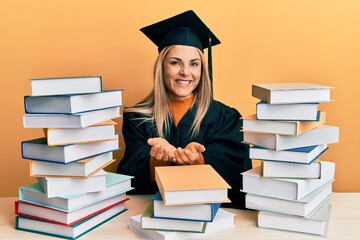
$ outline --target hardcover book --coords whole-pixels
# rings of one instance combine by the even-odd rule
[[[52,113],[73,114],[115,107],[118,107],[122,105],[122,90],[108,90],[108,91],[86,94],[59,95],[43,96],[25,96],[24,99],[25,113],[39,114],[43,113],[47,114]]]
[[[305,103],[324,102],[330,102],[330,91],[332,87],[316,84],[310,83],[306,83],[294,82],[292,83],[280,83],[258,84],[252,84],[252,96],[259,99],[271,104],[280,104]]]
[[[80,94],[100,92],[102,91],[102,80],[101,76],[80,76],[78,77],[69,77],[47,78],[38,78],[30,79],[32,96],[56,95],[73,94]]]
[[[317,179],[321,177],[321,169],[323,161],[318,160],[308,164],[302,164],[285,162],[267,161],[262,161],[262,177],[279,178],[286,178],[309,179]]]
[[[180,205],[206,203],[215,203],[228,202],[230,201],[227,196],[227,190],[231,186],[209,165],[189,165],[187,166],[164,166],[155,168],[155,179],[162,197],[165,205]]]
[[[261,177],[261,166],[254,168],[242,173],[243,179],[243,186],[242,191],[248,193],[277,198],[288,200],[292,200],[296,201],[301,199],[309,194],[313,191],[330,182],[334,180],[335,170],[335,163],[329,162],[324,161],[322,165],[321,172],[321,179],[297,179],[275,178],[265,178]]]

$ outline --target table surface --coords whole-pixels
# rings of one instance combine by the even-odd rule
[[[331,240],[334,239],[360,239],[360,193],[333,193],[331,201],[332,208],[327,239]],[[275,230],[267,229],[261,229],[257,227],[257,211],[242,210],[234,209],[225,209],[236,214],[235,219],[235,223],[236,227],[204,237],[204,239],[222,239],[226,240],[235,239],[260,239],[275,240],[284,239],[288,240],[307,239],[325,239],[321,237],[312,235]],[[104,240],[119,239],[142,239],[144,238],[129,229],[128,225],[129,217],[143,212],[150,200],[148,195],[130,195],[130,200],[126,202],[127,211],[86,234],[79,239],[100,239]],[[59,239],[43,235],[15,230],[14,225],[15,218],[14,211],[14,202],[17,198],[12,197],[8,198],[0,198],[0,239],[35,239],[39,240],[44,239]]]

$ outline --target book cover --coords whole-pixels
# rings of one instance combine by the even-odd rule
[[[231,186],[209,165],[190,165],[186,166],[164,166],[155,168],[155,179],[158,186],[165,205],[176,205],[193,204],[206,203],[229,202],[227,195],[227,190]]]
[[[249,155],[251,159],[254,159],[266,161],[277,161],[282,162],[297,163],[308,164],[319,158],[325,151],[329,149],[326,143],[321,145],[317,145],[305,147],[282,150],[278,151],[270,149],[263,148],[255,146],[250,147]]]
[[[291,83],[280,83],[258,84],[252,84],[252,96],[259,99],[271,104],[277,104],[284,103],[288,104],[295,103],[304,103],[325,102],[330,102],[330,91],[332,87],[317,84],[309,83],[293,82]]]
[[[151,200],[153,201],[154,211],[154,217],[159,218],[167,218],[185,220],[200,221],[209,222],[213,221],[214,218],[222,203],[209,203],[205,204],[185,205],[179,205],[165,206],[161,196],[160,192],[158,192],[152,196]]]
[[[323,203],[331,198],[332,192],[332,182],[329,182],[315,190],[306,196],[296,201],[292,200],[288,200],[271,197],[254,194],[248,193],[246,194],[245,199],[246,208],[261,211],[273,212],[276,213],[294,215],[299,216],[306,217],[316,209]]]
[[[30,176],[35,177],[43,177],[47,176],[58,177],[89,177],[93,175],[97,172],[114,162],[113,155],[113,151],[111,151],[106,153],[97,155],[93,157],[87,158],[83,160],[77,161],[70,164],[63,164],[55,162],[40,161],[34,160],[30,160]],[[119,150],[118,148],[114,151]]]
[[[77,194],[82,194],[102,191],[106,189],[106,177],[107,173],[103,170],[101,170],[89,178],[75,178],[43,177],[36,177],[37,181],[48,198],[63,196]]]
[[[15,229],[19,230],[51,236],[63,238],[74,239],[78,238],[115,217],[126,211],[123,204],[119,204],[112,207],[111,208],[71,226],[67,226],[38,220],[21,216],[16,216],[15,225]]]
[[[192,232],[196,232],[201,233],[205,232],[206,226],[207,226],[206,222],[198,221],[194,221],[174,219],[157,218],[153,217],[154,212],[153,203],[151,202],[143,213],[142,212],[141,219],[141,225],[142,229],[148,229],[164,231],[169,231]]]
[[[114,107],[110,108],[81,113],[73,114],[54,114],[56,113],[48,114],[32,114],[28,113],[23,116],[23,124],[25,128],[83,128],[105,121],[114,119],[120,117],[120,107]]]
[[[128,200],[125,193],[109,198],[93,204],[80,209],[69,212],[57,210],[39,205],[21,201],[15,201],[15,214],[17,215],[34,219],[53,223],[67,226],[71,226],[104,211],[112,207],[123,203]]]
[[[102,191],[83,194],[79,194],[63,196],[60,197],[48,198],[38,183],[35,183],[20,187],[19,190],[19,200],[59,210],[68,212],[76,210],[109,198],[129,191],[132,189],[131,184],[131,176],[108,172],[106,176],[106,189]]]
[[[98,92],[102,92],[102,80],[101,76],[79,76],[75,77],[66,77],[44,78],[36,78],[30,79],[31,89],[32,96],[57,95],[72,94],[82,94]]]
[[[208,222],[206,229],[204,233],[181,232],[171,231],[161,231],[146,229],[141,229],[141,215],[131,216],[129,219],[129,228],[133,231],[146,238],[151,239],[157,240],[184,239],[195,239],[202,238],[208,236],[217,232],[224,231],[234,227],[234,214],[230,212],[220,208],[213,222]]]
[[[280,120],[287,121],[285,120],[296,121],[318,121],[320,116],[320,111],[318,111],[318,107],[319,103],[305,103],[283,104],[271,104],[261,101],[256,104],[256,116],[258,120],[271,120],[276,121]]]
[[[271,149],[278,151],[283,150],[303,147],[323,144],[338,143],[339,141],[339,127],[326,125],[322,125],[320,126],[305,132],[302,134],[294,136],[280,135],[278,134],[266,133],[244,132],[244,142],[250,144],[260,147]]]
[[[254,168],[242,173],[243,178],[243,182],[242,191],[248,193],[277,198],[288,200],[294,200],[296,201],[301,199],[325,184],[330,182],[334,180],[335,170],[335,163],[331,162],[324,161],[322,165],[321,172],[321,179],[297,179],[275,178],[265,178],[261,177],[261,166]]]
[[[55,162],[66,164],[77,161],[81,160],[101,154],[114,151],[119,148],[118,135],[116,135],[116,139],[114,140],[103,141],[86,143],[82,144],[74,144],[54,146],[48,146],[47,142],[45,137],[24,141],[21,144],[22,158],[26,159],[42,161]]]
[[[258,120],[255,113],[251,115],[243,117],[243,126],[242,131],[246,132],[250,132],[269,133],[283,135],[299,135],[307,131],[315,128],[324,124],[326,120],[326,113],[321,111],[320,116],[318,121],[284,121],[262,120]]]
[[[38,114],[44,113],[47,114],[53,113],[64,114],[71,114],[82,113],[96,110],[105,109],[109,108],[122,106],[122,90],[107,90],[107,91],[85,94],[60,95],[40,96],[25,96],[24,99],[25,113]]]
[[[323,161],[317,160],[309,164],[302,164],[285,162],[267,161],[262,161],[261,165],[262,167],[262,177],[279,178],[289,178],[312,179],[319,179],[321,176],[321,169]]]
[[[109,140],[113,140],[116,139],[116,133],[115,129],[116,121],[109,120],[104,122],[100,123],[84,128],[45,128],[44,131],[45,137],[47,141],[48,146],[64,145],[73,144],[78,144]]]

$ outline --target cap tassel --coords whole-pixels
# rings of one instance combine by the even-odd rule
[[[211,85],[211,92],[213,96],[213,84],[212,67],[212,50],[211,33],[209,29],[209,33],[208,50],[208,68],[209,74]]]

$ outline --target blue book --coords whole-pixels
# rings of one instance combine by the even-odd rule
[[[193,204],[195,205],[177,205],[165,206],[162,198],[160,192],[158,192],[152,196],[151,200],[153,200],[154,209],[154,213],[153,217],[158,218],[166,218],[182,220],[202,221],[205,222],[212,222],[215,216],[221,205],[221,203]]]
[[[305,147],[291,149],[279,151],[264,148],[256,146],[251,146],[249,154],[251,159],[261,160],[266,161],[272,161],[287,162],[294,163],[309,164],[317,159],[329,148],[326,143],[322,145],[317,145]]]
[[[58,197],[48,198],[38,183],[34,183],[29,185],[20,187],[19,190],[19,200],[43,206],[50,208],[68,212],[82,208],[103,200],[122,194],[126,195],[126,192],[132,189],[131,184],[131,179],[134,177],[130,176],[109,172],[106,176],[106,189],[102,191],[82,194],[77,194],[65,196]]]

